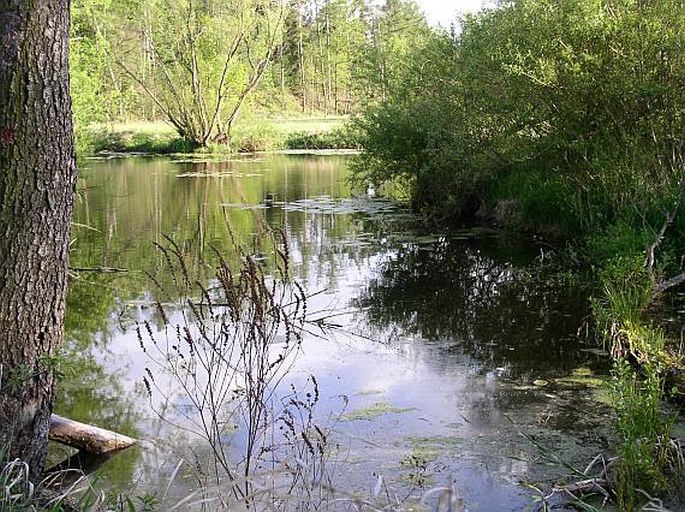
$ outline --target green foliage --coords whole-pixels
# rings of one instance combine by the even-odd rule
[[[233,130],[230,145],[211,141],[205,148],[199,148],[188,141],[181,138],[165,123],[145,123],[91,124],[86,133],[91,143],[90,152],[138,153],[153,154],[188,153],[226,154],[232,151],[245,152],[268,151],[283,149],[359,149],[359,135],[351,124],[343,123],[342,119],[323,122],[316,119],[300,118],[288,121],[269,119],[249,113],[241,118]],[[308,131],[302,131],[305,126]]]
[[[169,129],[168,125],[143,123],[107,125],[92,125],[88,131],[88,136],[90,141],[90,149],[92,153],[104,152],[127,153],[145,153],[154,154],[185,153],[193,151],[197,147],[192,142],[182,138]]]
[[[406,71],[407,67],[415,66],[412,62],[416,56],[416,50],[435,37],[435,32],[429,27],[418,6],[413,0],[388,0],[375,15],[369,16],[366,39],[361,47],[355,63],[355,86],[359,91],[362,103],[366,105],[374,104],[373,99],[385,100],[397,96],[407,89],[407,81],[410,77]],[[419,60],[416,65],[421,66],[428,63]]]
[[[645,255],[645,249],[654,237],[654,233],[642,228],[637,228],[628,220],[621,219],[614,223],[608,225],[603,229],[589,235],[586,242],[587,256],[590,261],[605,262],[617,257],[628,255],[634,255],[633,260],[635,268],[644,267]]]
[[[651,300],[653,284],[652,278],[644,266],[644,258],[639,253],[621,254],[607,261],[599,271],[599,281],[603,292],[600,298],[593,300],[593,312],[595,319],[605,332],[611,335],[614,329],[611,325],[617,325],[621,329],[626,326],[631,329],[641,324],[641,318],[644,311]]]
[[[490,215],[498,225],[515,230],[536,230],[552,236],[566,236],[579,234],[581,230],[577,209],[576,195],[569,182],[559,175],[549,174],[541,176],[538,172],[513,170],[493,177],[486,190],[486,203],[492,206],[492,211],[478,212],[482,215]]]
[[[618,462],[616,478],[616,490],[619,509],[628,511],[637,510],[643,500],[637,490],[653,494],[663,494],[669,491],[670,483],[679,477],[671,464],[678,457],[670,443],[673,418],[665,414],[663,409],[664,389],[663,379],[669,363],[665,350],[666,342],[664,335],[658,328],[644,322],[644,312],[652,299],[653,277],[644,266],[644,255],[639,252],[630,252],[631,230],[624,229],[617,232],[614,245],[617,255],[607,261],[599,271],[599,278],[603,289],[601,296],[593,300],[593,314],[603,333],[614,357],[613,378],[611,388],[612,400],[617,416],[617,429],[622,441],[618,449]]]
[[[90,38],[80,35],[88,30],[86,16],[82,2],[74,2],[72,13],[70,56],[70,82],[75,133],[75,142],[79,153],[91,151],[91,142],[87,128],[90,123],[104,120],[105,114],[104,103],[99,99],[100,81],[102,77],[102,56],[98,52],[96,36]]]
[[[353,125],[346,124],[328,131],[322,132],[297,132],[289,134],[284,143],[286,149],[310,149],[314,150],[323,149],[360,149],[359,134]]]
[[[243,119],[236,125],[231,138],[231,150],[243,152],[252,152],[277,149],[282,142],[280,135],[272,123],[252,117],[248,117]]]
[[[664,418],[661,406],[662,391],[660,378],[655,368],[647,365],[645,370],[639,374],[624,360],[618,360],[614,367],[614,380],[612,386],[613,401],[618,417],[618,429],[623,441],[619,449],[619,460],[617,474],[617,499],[620,510],[632,511],[637,509],[640,499],[637,490],[642,490],[648,493],[663,493],[668,490],[669,445],[671,420]]]
[[[554,0],[519,0],[465,19],[458,38],[432,38],[427,44],[415,46],[403,69],[406,88],[388,97],[385,103],[368,109],[363,122],[365,155],[357,173],[375,180],[402,178],[413,182],[417,204],[436,209],[454,208],[458,214],[471,216],[481,205],[465,208],[454,197],[485,196],[480,188],[501,180],[508,182],[487,199],[489,212],[495,211],[498,200],[516,200],[521,217],[516,223],[547,231],[554,198],[562,199],[563,212],[556,230],[571,236],[597,231],[631,211],[660,212],[664,197],[671,197],[681,175],[678,163],[682,148],[685,55],[678,48],[678,34],[685,25],[685,14],[679,2],[640,3],[581,0],[560,3]],[[541,184],[543,198],[539,202],[526,185],[512,187],[518,179]],[[524,197],[507,197],[501,193],[508,187]]]
[[[6,370],[7,374],[4,379],[6,384],[11,392],[15,393],[19,391],[24,387],[26,382],[32,378],[33,374],[30,368],[25,365],[17,365]]]
[[[216,137],[229,138],[232,125],[246,99],[262,79],[280,36],[283,10],[281,4],[259,0],[242,0],[238,2],[180,2],[167,0],[114,2],[110,0],[80,0],[74,5],[72,54],[76,57],[72,63],[73,87],[78,124],[109,119],[125,120],[134,109],[137,118],[150,119],[166,118],[175,128],[180,136],[195,145],[203,146]]]
[[[142,107],[134,91],[124,79],[113,57],[112,38],[119,35],[118,31],[128,3],[109,0],[74,0],[71,4],[70,65],[70,81],[77,150],[80,154],[92,152],[96,149],[97,141],[89,128],[91,124],[130,117],[133,109],[142,111]]]
[[[454,76],[458,73],[455,49],[451,39],[446,34],[433,34],[432,36],[415,42],[411,61],[406,63],[404,79],[396,82],[404,84],[394,88],[390,99],[378,105],[370,107],[356,123],[364,150],[362,157],[352,166],[358,181],[371,181],[378,184],[387,181],[398,181],[410,187],[415,205],[431,210],[442,220],[477,210],[481,200],[483,185],[490,177],[490,168],[480,160],[472,158],[475,148],[476,140],[467,121],[463,99],[456,94]]]
[[[637,505],[636,488],[662,492],[667,481],[663,449],[670,428],[660,409],[662,373],[666,364],[664,334],[644,322],[644,310],[653,298],[654,281],[660,274],[683,271],[679,261],[685,247],[685,216],[679,208],[685,174],[682,135],[685,131],[685,56],[682,48],[685,14],[681,1],[639,2],[632,0],[517,0],[463,19],[458,37],[433,37],[409,49],[402,71],[405,87],[389,93],[381,104],[368,107],[358,125],[362,133],[363,154],[355,166],[356,179],[377,182],[400,180],[410,186],[415,205],[433,213],[433,221],[486,215],[508,228],[532,230],[579,239],[587,260],[598,269],[600,297],[594,300],[593,312],[617,361],[615,395],[622,443],[618,490],[621,510],[631,510]],[[658,252],[656,265],[646,265],[651,252]]]
[[[357,112],[361,104],[372,104],[404,87],[406,62],[416,44],[432,36],[432,31],[413,0],[394,0],[383,6],[369,0],[299,0],[283,3],[260,0],[243,0],[231,3],[158,0],[152,1],[74,0],[72,11],[72,91],[81,153],[94,149],[87,128],[92,122],[119,122],[166,119],[173,124],[181,137],[191,140],[197,145],[226,144],[231,139],[247,139],[231,145],[255,148],[267,142],[262,134],[232,134],[233,125],[245,109],[263,115],[300,111],[307,114],[346,115]],[[341,145],[340,141],[311,140],[305,145]]]

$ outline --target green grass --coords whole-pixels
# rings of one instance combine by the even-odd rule
[[[138,122],[103,124],[96,124],[89,127],[88,134],[85,138],[87,147],[82,148],[82,152],[89,153],[108,152],[165,154],[169,153],[186,152],[192,149],[191,145],[178,136],[173,127],[164,122],[157,122],[142,121]]]
[[[345,149],[357,147],[354,135],[345,125],[347,118],[339,117],[280,118],[276,119],[246,115],[237,122],[233,130],[231,148],[218,144],[209,144],[207,148],[201,148],[200,151],[211,153],[225,153],[231,150],[241,152],[250,152],[286,149]],[[83,137],[79,150],[81,154],[92,154],[102,152],[137,153],[158,154],[184,153],[193,151],[192,144],[179,137],[174,128],[164,121],[135,121],[123,123],[99,124],[91,125]]]
[[[652,298],[653,281],[644,266],[644,255],[637,253],[630,255],[622,254],[605,262],[598,275],[602,288],[601,296],[593,300],[593,313],[598,326],[610,348],[614,361],[610,391],[611,402],[617,414],[617,429],[622,442],[618,448],[618,460],[616,480],[616,492],[619,509],[628,511],[637,510],[645,500],[640,491],[661,496],[670,492],[682,477],[683,468],[679,463],[683,457],[670,443],[674,417],[666,412],[664,386],[664,375],[673,362],[666,349],[666,340],[662,331],[645,320],[645,311]]]
[[[616,490],[618,504],[621,510],[631,511],[636,510],[645,499],[638,491],[644,491],[652,495],[662,496],[675,488],[674,483],[681,480],[683,468],[678,466],[679,454],[675,453],[670,442],[673,419],[663,414],[662,380],[656,365],[644,364],[638,372],[623,359],[618,359],[614,366],[614,380],[611,388],[612,400],[618,416],[618,430],[623,442],[618,448],[618,460]]]
[[[360,140],[360,135],[353,125],[349,123],[340,122],[327,125],[325,130],[318,130],[310,129],[306,131],[293,131],[287,134],[283,145],[288,149],[297,150],[297,149],[308,150],[331,149],[335,150],[346,149],[361,149]],[[293,124],[290,127],[294,129],[298,126]]]
[[[306,133],[310,134],[321,133],[326,133],[341,127],[347,121],[348,117],[312,117],[310,118],[298,118],[276,119],[268,120],[277,132],[285,137],[289,136],[296,133]]]

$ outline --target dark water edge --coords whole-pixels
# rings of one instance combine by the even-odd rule
[[[145,439],[143,447],[114,458],[103,467],[102,486],[119,490],[136,481],[139,494],[164,488],[180,456],[202,451],[196,439],[185,438],[153,416],[141,381],[147,363],[133,331],[137,321],[157,321],[153,304],[180,298],[151,286],[150,276],[172,289],[161,254],[152,247],[169,236],[182,248],[195,279],[211,284],[213,266],[204,260],[211,247],[235,259],[234,241],[270,261],[263,235],[266,228],[283,229],[290,241],[295,274],[311,296],[309,310],[335,317],[339,327],[327,337],[308,336],[289,376],[294,384],[303,386],[309,374],[316,376],[322,397],[317,407],[317,419],[332,426],[338,450],[331,454],[331,480],[337,493],[373,496],[378,486],[410,501],[435,486],[453,485],[470,510],[523,510],[536,494],[523,481],[548,489],[555,483],[574,480],[570,467],[583,469],[597,453],[610,453],[615,446],[610,408],[601,400],[609,359],[580,331],[589,310],[582,286],[540,267],[541,247],[531,240],[492,231],[426,232],[414,226],[411,215],[387,200],[351,190],[346,181],[345,157],[282,156],[211,162],[134,159],[93,162],[81,177],[72,265],[84,268],[114,267],[128,271],[112,274],[82,272],[71,284],[67,338],[71,365],[61,389],[57,413]],[[177,473],[166,499],[180,501],[196,487],[190,467]]]

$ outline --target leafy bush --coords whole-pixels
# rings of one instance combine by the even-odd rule
[[[278,147],[280,138],[278,132],[270,123],[252,119],[238,123],[232,132],[231,145],[231,150],[242,152],[251,152],[271,150]]]
[[[663,493],[668,490],[669,446],[671,427],[671,420],[664,418],[661,405],[662,391],[662,381],[654,367],[648,367],[646,372],[639,374],[624,360],[618,360],[614,367],[614,378],[611,389],[618,418],[618,429],[623,441],[619,449],[619,457],[617,473],[617,498],[620,509],[628,511],[636,510],[642,497],[638,494],[637,488],[649,493]]]
[[[577,0],[562,3],[552,0],[521,0],[464,19],[458,38],[436,37],[416,49],[405,69],[405,86],[380,105],[369,108],[360,122],[364,151],[357,175],[376,182],[399,179],[412,183],[415,203],[431,210],[454,209],[454,217],[470,214],[493,182],[504,181],[488,206],[493,210],[499,201],[516,200],[525,226],[577,236],[601,230],[631,209],[654,213],[661,198],[672,196],[682,172],[677,164],[682,152],[685,53],[679,51],[678,32],[685,29],[685,20],[677,0],[646,4],[622,1],[617,8],[608,9],[603,1]]]
[[[143,153],[157,154],[180,153],[185,153],[193,151],[195,147],[191,142],[178,136],[163,124],[145,123],[132,123],[134,124],[122,125],[101,126],[95,125],[90,127],[88,137],[91,142],[87,152],[95,153],[100,152]]]
[[[575,0],[517,0],[464,19],[458,37],[437,37],[415,51],[405,67],[405,88],[394,92],[382,104],[369,107],[358,124],[362,133],[363,153],[353,169],[358,180],[385,181],[398,180],[410,185],[415,206],[439,213],[438,220],[463,220],[475,212],[489,214],[507,227],[540,231],[577,238],[597,273],[599,296],[593,303],[593,313],[616,361],[614,395],[621,437],[618,492],[620,510],[633,510],[638,504],[636,488],[662,492],[668,480],[664,447],[669,435],[669,423],[662,415],[661,406],[665,340],[662,333],[644,321],[644,310],[653,298],[654,282],[662,272],[682,272],[681,256],[685,251],[685,216],[677,210],[683,191],[683,135],[685,128],[685,52],[681,51],[685,19],[680,0],[654,2]],[[652,252],[659,258],[656,265],[646,264]]]
[[[588,261],[604,264],[614,258],[629,255],[634,255],[638,259],[641,266],[644,266],[645,256],[645,250],[654,235],[646,230],[638,230],[632,225],[622,220],[609,225],[603,229],[587,236],[586,248]]]
[[[284,143],[285,148],[294,150],[299,149],[309,150],[330,149],[360,149],[360,135],[353,124],[345,124],[330,131],[313,133],[309,132],[299,131],[288,135]]]
[[[549,235],[569,237],[577,236],[581,230],[577,208],[576,196],[569,182],[562,177],[534,171],[514,171],[496,176],[487,187],[486,200],[492,216],[497,224],[511,229],[526,230],[534,230]]]

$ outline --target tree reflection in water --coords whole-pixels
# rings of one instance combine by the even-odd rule
[[[374,328],[383,330],[392,329],[434,344],[447,356],[451,353],[466,353],[491,368],[506,368],[508,376],[512,378],[555,376],[583,365],[598,366],[598,359],[581,350],[589,342],[576,334],[585,320],[589,308],[582,288],[573,284],[561,286],[550,271],[522,266],[524,262],[532,263],[534,259],[530,243],[499,236],[482,237],[469,240],[459,237],[443,236],[431,244],[403,243],[395,255],[386,260],[355,301],[356,306],[365,311],[369,322]]]

